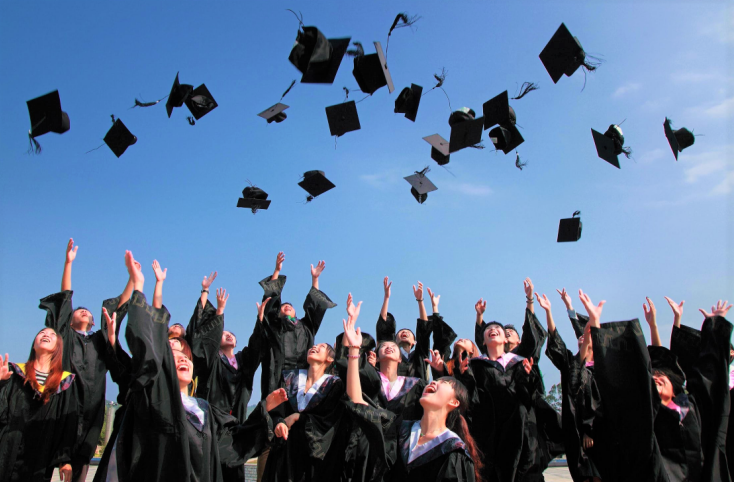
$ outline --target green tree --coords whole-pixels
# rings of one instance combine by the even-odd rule
[[[562,391],[560,383],[558,384],[554,384],[550,389],[547,394],[544,395],[544,399],[557,411],[560,412],[562,405]]]

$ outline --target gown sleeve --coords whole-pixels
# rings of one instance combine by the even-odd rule
[[[102,306],[102,312],[100,318],[101,331],[105,341],[105,351],[99,354],[104,360],[107,370],[111,371],[120,369],[119,364],[125,362],[124,357],[118,357],[116,354],[117,351],[124,353],[119,342],[120,338],[119,336],[122,323],[127,314],[129,304],[129,300],[120,306],[120,297],[115,297],[103,301]],[[116,320],[115,333],[115,337],[116,343],[115,350],[112,350],[108,340],[109,340],[107,325],[105,321],[104,312],[105,308],[110,317],[114,315]],[[119,365],[114,368],[113,365]]]
[[[369,445],[370,452],[377,454],[378,463],[375,464],[375,474],[385,473],[389,468],[393,466],[398,456],[397,449],[398,430],[401,418],[388,410],[377,407],[373,405],[356,404],[348,400],[344,402],[346,410],[361,429]],[[380,476],[372,480],[382,480]]]
[[[557,329],[548,335],[548,344],[546,348],[546,355],[553,364],[561,373],[568,372],[569,362],[571,355],[560,335]]]
[[[378,343],[382,341],[394,341],[396,334],[396,322],[394,316],[388,312],[386,318],[378,317],[376,325],[376,339]]]
[[[71,330],[70,325],[73,312],[72,300],[73,292],[69,290],[50,295],[40,300],[39,304],[39,308],[46,311],[45,326],[54,329],[63,341],[63,353],[62,366],[65,371],[72,371],[71,363],[73,348],[73,336],[70,332]]]
[[[428,320],[417,319],[416,326],[416,344],[414,349],[410,356],[410,360],[413,370],[414,376],[424,380],[428,379],[427,363],[425,359],[429,358],[430,344],[430,340],[432,328],[432,321],[430,317]]]
[[[702,337],[701,331],[685,325],[681,325],[678,327],[674,327],[671,336],[670,350],[676,355],[680,366],[683,370],[687,378],[692,374],[693,368],[699,357],[701,351]]]
[[[443,482],[475,482],[474,462],[463,451],[454,451],[449,456],[441,468],[436,480]]]
[[[200,300],[197,300],[196,306],[186,330],[186,337],[191,344],[194,366],[194,377],[199,377],[198,386],[206,386],[217,362],[224,326],[224,315],[217,315],[215,307],[207,300],[206,306],[202,308]]]
[[[278,317],[278,316],[282,302],[281,295],[287,279],[286,276],[280,275],[276,280],[272,280],[270,275],[259,282],[260,285],[263,289],[263,303],[266,298],[271,298],[266,307],[264,319],[271,320]]]
[[[132,356],[131,362],[131,389],[141,389],[154,383],[162,372],[164,356],[168,354],[167,340],[168,326],[170,315],[166,308],[154,309],[149,306],[143,293],[135,291],[132,296],[129,309],[130,315],[126,329],[126,340]]]
[[[487,350],[484,344],[484,331],[486,327],[487,323],[482,320],[481,324],[474,323],[475,335],[475,343],[479,349],[482,354],[487,355]]]
[[[533,312],[526,308],[522,335],[520,343],[513,352],[525,358],[533,358],[536,365],[542,353],[542,348],[548,335],[546,330],[542,326]]]
[[[224,465],[233,468],[243,464],[253,457],[260,454],[274,438],[274,424],[265,408],[265,400],[261,400],[243,423],[234,425],[226,425],[221,428],[218,435],[220,462]]]
[[[433,338],[433,350],[439,352],[444,362],[448,362],[451,356],[451,345],[457,337],[457,335],[452,328],[448,325],[440,314],[434,313],[432,316]],[[436,372],[432,367],[431,371],[434,379],[441,377],[443,373]]]
[[[321,291],[312,287],[309,292],[303,305],[304,315],[301,321],[311,332],[314,337],[315,337],[319,329],[327,309],[333,308],[337,305],[331,301],[327,295]]]

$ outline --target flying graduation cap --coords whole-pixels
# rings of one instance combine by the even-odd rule
[[[494,145],[496,150],[502,150],[506,155],[525,141],[516,126],[516,114],[513,108],[509,104],[509,99],[508,92],[505,91],[493,98],[483,104],[484,126],[485,130],[496,125],[499,126],[489,131],[489,136]],[[528,92],[524,92],[519,98],[525,95]]]
[[[326,107],[325,110],[330,130],[332,136],[342,136],[343,134],[361,129],[355,101],[346,102]]]
[[[185,84],[181,84],[179,80],[179,75],[178,71],[166,103],[166,108],[169,119],[174,108],[182,107],[185,101],[194,90],[193,85]]]
[[[354,56],[354,64],[353,75],[359,86],[360,90],[364,93],[371,95],[381,87],[387,86],[390,94],[394,91],[394,86],[380,42],[374,41],[376,53],[365,55],[364,50],[359,42],[354,43],[357,49],[348,51],[349,54]]]
[[[268,124],[274,122],[279,123],[285,120],[287,116],[284,111],[290,107],[280,102],[288,94],[295,84],[297,80],[293,80],[287,89],[282,95],[278,103],[274,105],[262,112],[257,115],[267,120]]]
[[[28,133],[31,150],[37,153],[41,152],[41,145],[36,141],[35,137],[51,132],[62,134],[70,129],[70,122],[68,114],[61,110],[60,96],[57,90],[41,96],[27,101],[27,105],[31,124],[31,128]]]
[[[394,112],[405,114],[406,118],[414,122],[415,122],[422,94],[423,87],[412,83],[410,87],[405,87],[401,92],[395,102],[395,107]]]
[[[302,181],[297,184],[308,192],[307,202],[309,202],[320,195],[334,188],[336,186],[325,177],[324,171],[312,170],[304,173]]]
[[[449,152],[452,153],[468,147],[484,148],[480,144],[484,121],[483,117],[475,119],[475,110],[465,107],[451,113],[448,121],[451,128],[449,147]]]
[[[628,159],[633,151],[628,147],[624,147],[624,137],[621,128],[617,125],[612,124],[603,135],[591,128],[591,130],[598,156],[619,169],[620,166],[617,155],[624,154]]]
[[[441,166],[448,164],[450,160],[449,143],[443,137],[438,134],[435,134],[422,138],[432,146],[431,153],[431,158]]]
[[[404,178],[411,186],[411,193],[418,203],[422,204],[426,201],[428,193],[439,189],[426,177],[426,173],[430,171],[429,166],[420,171],[417,171],[413,174]]]
[[[271,200],[267,200],[268,195],[265,191],[255,186],[251,185],[242,190],[242,198],[238,198],[237,207],[240,208],[246,208],[251,209],[252,213],[255,214],[259,208],[266,210],[270,207]]]
[[[103,140],[116,156],[118,159],[126,150],[126,149],[137,142],[137,137],[133,135],[119,118],[115,120],[113,115],[113,125],[106,134]]]
[[[557,240],[557,242],[575,242],[580,239],[582,230],[582,224],[579,216],[581,211],[574,211],[572,218],[561,219],[559,225]]]
[[[598,63],[593,63],[589,61],[579,40],[571,34],[563,22],[541,52],[539,58],[555,84],[557,83],[564,74],[569,77],[574,74],[579,67],[581,67],[588,71],[594,71],[598,67]]]
[[[684,127],[673,131],[671,124],[672,122],[667,116],[664,122],[664,132],[677,162],[679,152],[695,143],[695,138],[691,131]]]
[[[344,55],[352,38],[327,39],[318,28],[304,26],[299,18],[300,24],[295,44],[290,52],[289,60],[302,74],[301,83],[319,83],[332,84],[334,80]]]

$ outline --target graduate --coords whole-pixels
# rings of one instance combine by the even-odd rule
[[[180,350],[171,350],[168,341],[168,323],[170,316],[165,308],[156,308],[148,305],[143,292],[144,276],[129,250],[126,254],[126,263],[134,289],[130,304],[126,339],[132,355],[132,367],[127,410],[109,461],[107,481],[174,481],[189,480],[218,482],[223,480],[221,466],[234,467],[262,449],[272,428],[266,410],[272,410],[286,399],[284,391],[277,391],[267,397],[255,410],[246,423],[239,425],[235,419],[204,400],[190,396],[190,388],[193,377],[193,365],[191,352],[185,340],[179,340]],[[226,295],[218,298],[219,309],[226,303]]]
[[[355,305],[349,303],[348,308],[349,319],[343,322],[345,337],[349,343],[347,392],[351,401],[346,406],[360,422],[372,448],[382,451],[381,457],[376,457],[372,469],[364,480],[377,480],[408,482],[434,482],[445,481],[468,482],[480,481],[481,456],[469,432],[466,421],[462,414],[466,411],[469,401],[467,389],[453,377],[445,377],[434,381],[426,386],[420,400],[423,410],[423,415],[420,420],[408,420],[389,411],[371,406],[363,399],[359,375],[359,348],[362,342],[361,329],[355,328],[362,302]]]
[[[386,276],[383,281],[384,287],[384,297],[382,306],[376,326],[376,333],[378,345],[383,341],[392,341],[398,345],[401,362],[398,366],[398,375],[428,380],[427,366],[425,359],[429,356],[431,327],[424,305],[423,292],[423,285],[420,281],[417,287],[413,286],[414,295],[419,307],[419,317],[416,323],[416,334],[407,328],[403,328],[396,332],[396,321],[392,314],[388,312],[389,299],[391,294],[391,283]]]
[[[78,422],[75,375],[63,369],[63,358],[64,342],[53,328],[44,328],[35,336],[27,363],[10,363],[6,353],[4,360],[0,356],[0,482],[30,482],[46,480],[47,467],[59,467],[59,478],[65,482],[72,481],[72,454],[77,441],[76,435]]]
[[[97,446],[103,423],[107,372],[113,362],[107,347],[108,341],[107,324],[103,323],[100,330],[96,332],[90,331],[94,324],[94,319],[90,311],[83,307],[73,308],[72,303],[72,266],[77,254],[78,246],[74,247],[74,242],[71,238],[67,245],[65,261],[60,292],[40,300],[39,308],[47,311],[45,325],[52,328],[61,336],[64,346],[64,369],[75,374],[78,387],[78,395],[80,426],[77,442],[72,455],[73,482],[83,482],[86,478],[89,464]],[[103,309],[116,314],[116,319],[121,320],[125,316],[128,301],[132,292],[132,282],[129,280],[122,294],[117,298],[108,299],[103,302]]]

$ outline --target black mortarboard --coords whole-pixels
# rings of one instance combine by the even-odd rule
[[[316,27],[303,27],[297,34],[296,43],[293,47],[289,56],[291,62],[302,74],[301,83],[333,83],[341,62],[352,38],[327,39]]]
[[[675,375],[681,378],[682,383],[686,380],[685,374],[679,364],[676,354],[667,348],[660,346],[648,346],[648,351],[651,363],[652,369],[661,369],[668,370]]]
[[[333,183],[326,178],[323,171],[315,170],[304,172],[302,181],[297,184],[308,192],[311,197],[316,197],[335,187]]]
[[[168,116],[170,119],[174,107],[181,107],[192,92],[194,90],[192,85],[186,84],[180,84],[179,79],[179,74],[178,71],[166,103],[166,108]]]
[[[361,91],[370,95],[383,86],[387,86],[390,94],[395,90],[388,67],[381,46],[380,42],[375,41],[376,54],[359,55],[354,58],[354,65],[353,74],[359,86]]]
[[[120,119],[116,119],[112,126],[106,134],[103,140],[118,158],[125,152],[127,148],[137,142],[137,137],[132,134],[131,133]]]
[[[431,158],[442,166],[449,163],[450,159],[449,150],[449,142],[444,139],[443,137],[437,134],[436,134],[422,138],[425,140],[432,146],[431,153]]]
[[[480,143],[484,122],[483,116],[475,120],[473,109],[464,108],[452,113],[449,119],[451,130],[449,146],[449,152],[452,153],[460,150],[464,148],[473,146]]]
[[[684,149],[694,144],[695,138],[692,133],[686,128],[682,128],[674,131],[672,128],[670,119],[666,118],[664,122],[664,130],[666,137],[677,161],[678,157],[678,153]]]
[[[483,104],[484,126],[484,131],[495,125],[499,125],[504,126],[508,124],[515,124],[516,118],[514,111],[509,105],[508,91],[505,91],[493,98]]]
[[[238,199],[237,206],[239,208],[250,208],[254,214],[259,209],[267,210],[269,208],[271,201],[267,200],[268,194],[260,188],[253,186],[247,186],[242,192],[242,198]]]
[[[394,113],[403,113],[407,119],[415,122],[423,90],[422,86],[411,84],[411,87],[407,87],[402,90],[395,102],[395,106]]]
[[[438,189],[425,175],[430,169],[426,168],[421,171],[417,171],[413,174],[404,178],[412,186],[411,193],[417,201],[421,204],[427,199],[427,194]]]
[[[593,138],[596,148],[599,157],[616,167],[621,168],[617,157],[620,154],[624,154],[628,159],[631,152],[630,148],[624,148],[624,137],[621,128],[617,125],[610,125],[603,135],[591,128]]]
[[[68,114],[61,110],[60,96],[57,90],[28,101],[27,103],[31,124],[31,128],[29,132],[30,137],[36,137],[51,132],[62,134],[70,129],[70,122]]]
[[[557,83],[564,74],[570,77],[580,66],[583,66],[592,71],[595,67],[585,62],[585,53],[580,43],[576,37],[572,36],[566,26],[562,23],[540,54],[539,57],[554,83]]]
[[[496,127],[489,131],[489,137],[497,150],[501,150],[506,154],[517,148],[521,144],[525,141],[518,129],[514,124],[507,124],[509,125]]]
[[[574,242],[580,239],[582,231],[582,224],[580,218],[575,216],[580,215],[580,211],[575,211],[572,218],[561,219],[559,225],[559,229],[557,238],[557,242]]]
[[[505,326],[504,324],[504,329],[507,330],[509,329],[515,331],[516,333],[518,332],[514,325],[512,324],[506,324]]]
[[[340,136],[348,132],[361,129],[355,101],[350,101],[344,103],[333,105],[325,108],[330,130],[332,136]]]
[[[218,105],[204,84],[202,84],[192,91],[190,95],[186,98],[185,103],[196,120],[198,120],[205,115],[215,109]]]
[[[278,103],[257,115],[267,120],[268,124],[274,122],[279,123],[286,119],[287,115],[283,111],[289,108],[289,106],[281,103]]]

